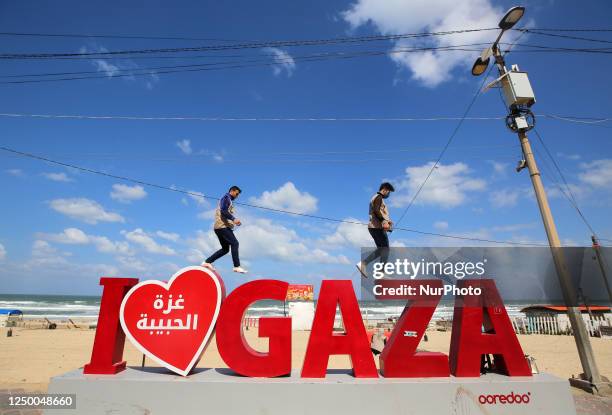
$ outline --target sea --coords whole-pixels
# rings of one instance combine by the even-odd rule
[[[66,319],[97,320],[100,303],[100,296],[48,295],[10,294],[0,294],[0,309],[17,309],[23,312],[24,319],[38,319],[42,318],[66,320]],[[406,302],[397,301],[359,301],[362,314],[371,320],[381,320],[400,316]],[[283,316],[288,308],[282,301],[263,300],[255,303],[248,309],[247,315],[251,317],[276,316]],[[438,306],[431,320],[452,319],[453,309],[453,303],[443,301]],[[526,304],[506,304],[506,308],[510,316],[524,316],[520,311]]]

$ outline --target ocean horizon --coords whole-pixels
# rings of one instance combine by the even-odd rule
[[[52,319],[66,319],[70,318],[95,320],[98,316],[101,297],[88,295],[51,295],[29,294],[0,294],[0,309],[17,309],[22,311],[25,319],[47,318]],[[373,320],[379,320],[394,317],[399,317],[405,305],[403,301],[360,301],[359,303],[362,314]],[[262,300],[253,304],[247,311],[247,315],[253,317],[276,316],[283,316],[286,308],[283,302],[271,300]],[[453,301],[442,300],[437,308],[431,320],[451,319],[453,312]],[[523,307],[534,303],[527,301],[517,303],[509,303],[505,305],[510,316],[524,316],[520,311]]]

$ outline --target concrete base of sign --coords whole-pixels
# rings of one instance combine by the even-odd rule
[[[347,370],[330,370],[325,379],[302,379],[297,372],[289,377],[269,379],[240,377],[227,369],[197,369],[188,377],[176,376],[162,368],[130,368],[116,375],[83,375],[80,369],[51,379],[49,393],[76,393],[76,409],[64,410],[55,409],[45,412],[49,414],[170,414],[215,414],[232,415],[259,414],[276,415],[299,414],[351,414],[418,414],[489,415],[502,414],[575,415],[575,408],[568,382],[547,374],[535,375],[531,378],[513,378],[489,373],[479,378],[355,379]]]

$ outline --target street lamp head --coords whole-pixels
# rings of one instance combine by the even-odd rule
[[[486,70],[489,64],[490,58],[491,57],[487,57],[487,58],[483,60],[482,57],[478,57],[475,62],[472,68],[472,75],[475,76],[479,76],[483,74]]]
[[[499,28],[505,31],[511,29],[522,17],[525,11],[525,7],[521,6],[517,6],[508,10],[504,16],[499,23]]]

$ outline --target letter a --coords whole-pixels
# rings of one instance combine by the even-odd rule
[[[312,328],[307,348],[301,375],[305,378],[325,378],[330,355],[349,355],[353,369],[354,376],[361,378],[377,378],[378,374],[375,364],[357,300],[350,280],[324,280],[321,286]],[[334,334],[333,329],[337,306],[339,306],[344,325],[345,333],[339,334]]]
[[[458,282],[458,288],[481,288],[481,295],[460,295],[456,297],[455,302],[450,352],[450,363],[451,373],[457,377],[478,377],[480,373],[481,358],[482,354],[493,354],[495,367],[499,371],[509,376],[531,376],[531,372],[500,296],[492,279],[464,280]]]

